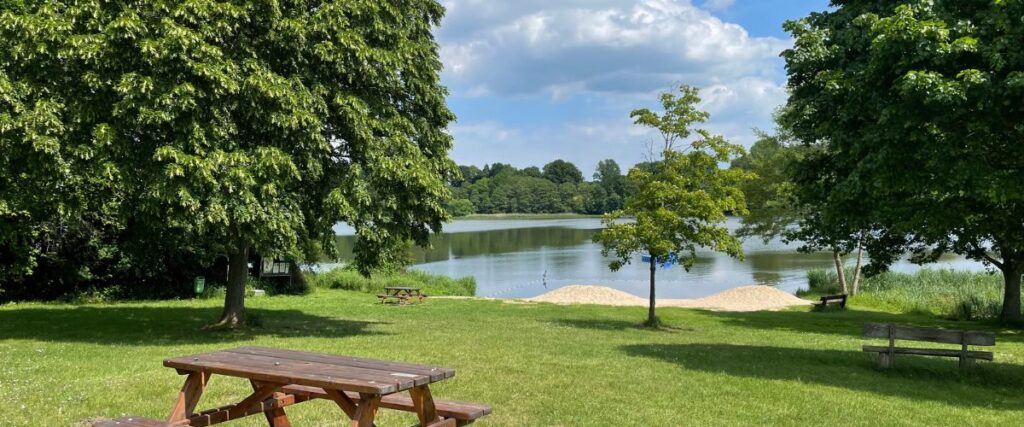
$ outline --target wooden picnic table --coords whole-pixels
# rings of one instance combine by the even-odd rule
[[[384,287],[384,294],[379,294],[378,297],[381,298],[381,304],[385,303],[390,299],[394,299],[401,304],[407,303],[409,299],[416,298],[421,304],[426,296],[421,292],[421,288],[409,287]]]
[[[351,421],[350,427],[371,427],[382,400],[397,393],[408,392],[412,411],[418,415],[420,427],[456,426],[456,419],[441,419],[429,388],[430,384],[453,377],[456,371],[448,368],[258,347],[242,347],[232,349],[173,358],[164,361],[164,365],[187,377],[169,416],[169,422],[180,425],[205,426],[263,413],[271,427],[283,427],[290,426],[284,407],[317,397],[290,390],[316,390],[322,398],[333,400]],[[250,381],[253,393],[237,403],[200,412],[194,412],[205,387],[213,374],[244,378]]]

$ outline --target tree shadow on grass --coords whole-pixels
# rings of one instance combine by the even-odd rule
[[[948,405],[1020,410],[1024,408],[1024,400],[1018,392],[1024,385],[1024,366],[981,362],[972,371],[960,372],[956,359],[907,356],[897,356],[895,368],[888,370],[879,370],[870,354],[853,351],[826,350],[721,344],[639,344],[619,347],[630,356],[656,359],[676,364],[686,369],[726,374],[731,376],[818,384],[897,397],[941,402]]]
[[[166,307],[62,306],[6,309],[0,311],[0,339],[25,339],[56,342],[77,342],[125,345],[147,345],[229,343],[261,337],[309,337],[340,338],[353,336],[382,334],[371,327],[386,323],[346,320],[313,315],[296,310],[246,309],[250,322],[257,325],[235,330],[202,330],[221,313],[219,308]]]
[[[706,315],[720,319],[727,325],[756,329],[776,331],[790,331],[823,334],[846,335],[852,337],[861,337],[864,324],[870,322],[885,323],[932,328],[943,328],[969,330],[990,331],[996,333],[996,341],[1024,342],[1024,334],[1019,330],[1007,329],[991,323],[985,322],[952,321],[929,315],[909,314],[900,314],[852,309],[817,312],[813,311],[774,311],[746,312],[724,312],[706,311]]]

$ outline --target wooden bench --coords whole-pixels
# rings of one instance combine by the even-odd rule
[[[128,416],[113,420],[106,420],[97,422],[92,424],[92,427],[179,427],[176,425],[165,421],[161,421],[135,416]]]
[[[434,399],[434,405],[438,414],[443,418],[455,420],[458,426],[468,425],[480,418],[491,413],[493,409],[489,406],[481,404],[448,400]],[[414,403],[410,397],[405,395],[394,394],[385,396],[381,399],[379,406],[385,408],[402,411],[411,412],[415,411]],[[322,388],[294,385],[282,387],[281,392],[311,399],[332,399]],[[346,392],[347,396],[358,404],[360,397],[359,393]]]
[[[864,338],[882,338],[890,340],[887,346],[879,346],[863,345],[863,351],[878,353],[879,367],[888,368],[893,365],[894,354],[905,354],[959,358],[961,368],[965,369],[971,367],[976,359],[993,361],[993,352],[971,351],[968,346],[995,346],[995,334],[987,332],[924,328],[875,323],[865,323],[863,333]],[[895,340],[902,340],[954,344],[960,345],[960,349],[933,349],[896,347]]]
[[[828,305],[833,304],[838,304],[841,309],[845,309],[846,304],[848,296],[845,294],[841,294],[837,295],[828,295],[820,297],[820,301],[813,304],[815,308],[820,309],[825,309]]]

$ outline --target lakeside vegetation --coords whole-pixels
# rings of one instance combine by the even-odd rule
[[[814,425],[824,419],[853,420],[855,425],[946,425],[951,420],[967,420],[974,425],[1015,425],[1024,415],[1019,392],[1024,385],[1024,337],[1017,331],[997,329],[976,323],[952,322],[933,317],[863,310],[856,299],[846,312],[783,312],[727,313],[663,307],[658,313],[666,327],[660,330],[637,327],[645,308],[504,303],[500,301],[432,299],[418,306],[381,306],[375,297],[361,292],[321,289],[310,295],[248,299],[247,307],[262,326],[217,332],[200,330],[221,310],[216,300],[199,300],[91,305],[25,303],[0,305],[0,354],[4,354],[2,401],[23,403],[5,417],[6,424],[66,426],[92,417],[131,414],[164,418],[181,385],[181,376],[160,364],[164,358],[250,344],[446,366],[456,369],[457,376],[431,387],[436,397],[491,403],[495,412],[478,423],[482,426],[525,425],[602,425],[621,418],[628,407],[630,425],[739,425],[753,422],[775,425]],[[903,357],[892,371],[878,371],[873,357],[860,351],[862,324],[871,320],[924,326],[991,330],[998,333],[994,363],[980,363],[971,375],[960,374],[955,360]],[[288,408],[293,425],[333,425],[340,421],[332,402],[317,401]],[[249,389],[244,380],[216,376],[203,399],[203,407],[239,401]],[[382,426],[416,424],[412,416],[384,410],[376,422]],[[236,421],[240,427],[266,425],[260,416]]]
[[[354,269],[344,268],[338,268],[327,271],[306,274],[314,289],[336,289],[375,294],[383,293],[385,287],[414,287],[421,288],[422,292],[429,296],[474,296],[476,292],[476,283],[473,277],[452,278],[445,276],[414,270],[406,270],[373,274],[369,277],[364,276]]]
[[[859,293],[850,298],[859,305],[901,313],[936,315],[955,320],[992,320],[998,317],[1002,303],[1002,289],[1003,279],[1001,275],[987,272],[974,272],[938,269],[924,269],[911,273],[887,272],[863,278]],[[836,272],[832,270],[815,269],[808,272],[808,290],[802,292],[800,296],[815,296],[840,293],[840,287]],[[849,268],[846,276],[853,276]]]

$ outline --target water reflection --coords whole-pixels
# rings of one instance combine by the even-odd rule
[[[454,277],[475,276],[478,284],[478,295],[494,297],[531,297],[555,288],[571,284],[600,284],[642,296],[648,293],[648,268],[637,261],[613,273],[607,267],[608,260],[600,255],[600,248],[590,240],[600,228],[600,222],[595,219],[537,221],[495,220],[457,221],[447,226],[444,233],[432,236],[430,249],[415,248],[412,252],[413,268]],[[831,268],[832,260],[830,253],[798,253],[795,248],[776,241],[765,244],[758,240],[744,242],[745,260],[741,261],[713,252],[699,252],[697,263],[689,273],[678,267],[658,272],[658,296],[668,298],[692,298],[704,296],[735,287],[758,283],[772,284],[792,293],[806,285],[806,271],[815,268]],[[981,269],[979,264],[954,256],[945,256],[937,268]],[[338,239],[344,258],[349,258],[354,240],[349,229],[338,227]],[[893,266],[897,271],[908,271],[918,268],[906,262]],[[729,227],[738,227],[738,221],[730,220]]]

